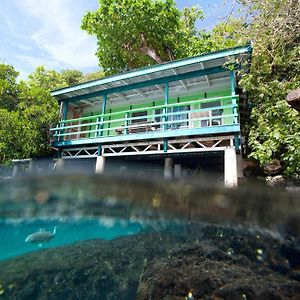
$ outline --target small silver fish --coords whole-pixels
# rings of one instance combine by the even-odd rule
[[[56,228],[55,226],[53,232],[49,231],[41,230],[37,232],[33,233],[26,237],[25,242],[36,243],[41,243],[48,242],[55,236],[56,232]]]

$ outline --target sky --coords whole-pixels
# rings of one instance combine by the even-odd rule
[[[97,47],[96,38],[87,34],[86,32],[80,29],[81,19],[87,11],[92,11],[98,8],[98,0],[0,0],[0,62],[13,65],[16,70],[20,72],[20,78],[24,79],[40,65],[44,65],[48,69],[52,69],[59,71],[66,69],[77,69],[84,73],[99,70],[98,61],[95,55]],[[177,7],[180,9],[187,6],[199,5],[204,11],[206,15],[206,19],[197,23],[197,28],[211,29],[213,25],[221,20],[221,18],[226,16],[232,7],[233,0],[176,0]]]

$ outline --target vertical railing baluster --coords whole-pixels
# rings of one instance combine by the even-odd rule
[[[128,132],[129,120],[129,112],[126,112],[125,115],[125,133],[127,136]]]

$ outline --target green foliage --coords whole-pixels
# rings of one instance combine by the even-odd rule
[[[80,71],[76,70],[63,70],[60,72],[53,70],[48,70],[42,65],[37,67],[35,71],[31,74],[29,76],[28,84],[32,87],[40,87],[49,91],[54,90],[61,88],[78,84],[88,81],[98,79],[104,77],[104,71],[96,71],[84,74]]]
[[[87,73],[83,75],[83,78],[81,82],[84,82],[94,80],[100,79],[104,77],[105,75],[104,71],[95,71],[93,72]]]
[[[239,39],[236,33],[236,28],[242,26],[239,20],[234,20],[222,23],[214,28],[212,32],[207,32],[203,30],[198,31],[195,25],[196,21],[204,18],[203,11],[197,7],[185,8],[181,11],[177,9],[173,0],[114,0],[110,1],[104,0],[99,0],[100,8],[94,12],[88,12],[84,17],[82,21],[82,28],[90,34],[96,35],[98,42],[98,46],[97,55],[101,66],[103,67],[106,74],[112,74],[167,61],[214,51],[234,46],[238,44],[242,43],[243,39]]]
[[[250,38],[254,43],[251,69],[249,75],[244,75],[240,83],[249,94],[254,107],[251,114],[249,141],[251,148],[251,156],[257,159],[262,166],[275,158],[280,159],[284,164],[285,174],[289,176],[300,176],[300,126],[299,113],[289,107],[286,101],[286,96],[289,91],[299,87],[300,77],[300,46],[299,21],[300,17],[299,4],[297,0],[246,0],[242,2],[247,9],[248,17],[251,21],[248,27],[240,29],[241,34]]]
[[[10,110],[14,108],[17,104],[16,94],[18,93],[18,85],[16,81],[17,75],[18,77],[18,72],[15,71],[13,67],[8,65],[2,64],[0,64],[0,108],[4,108]]]
[[[29,76],[29,80],[28,82],[30,86],[42,87],[43,88],[50,91],[56,89],[60,88],[65,87],[68,85],[66,80],[63,75],[53,70],[46,70],[46,68],[42,65],[38,67],[37,67],[35,71],[31,74]]]
[[[83,81],[83,73],[81,71],[75,70],[62,70],[61,73],[62,77],[66,83],[67,86],[69,86],[77,84]]]
[[[38,155],[43,155],[48,153],[50,149],[49,134],[49,127],[52,122],[56,122],[58,117],[58,106],[56,100],[52,98],[49,91],[42,87],[31,81],[29,85],[24,82],[17,83],[18,72],[15,71],[11,65],[0,64],[0,131],[0,163],[6,163],[13,159],[27,158]]]
[[[82,23],[82,28],[90,34],[96,35],[98,40],[98,46],[97,55],[101,65],[104,69],[105,73],[109,74],[148,65],[155,63],[155,60],[147,55],[147,51],[153,51],[161,61],[169,60],[173,53],[175,47],[177,35],[173,33],[178,32],[180,19],[180,13],[176,7],[174,0],[159,0],[155,1],[149,0],[99,0],[100,8],[94,12],[88,12],[84,17]]]
[[[48,70],[43,66],[39,66],[29,77],[28,82],[21,81],[17,81],[18,72],[10,65],[0,64],[0,163],[6,163],[14,159],[20,159],[29,157],[46,155],[50,150],[50,141],[49,130],[50,126],[58,121],[59,108],[56,100],[50,94],[50,90],[80,83],[89,80],[98,79],[103,77],[103,71],[94,72],[83,75],[82,72],[75,70],[64,70],[59,73],[53,70]]]
[[[13,159],[20,158],[28,158],[31,154],[36,152],[36,147],[32,144],[32,140],[35,138],[35,134],[31,125],[31,124],[26,121],[26,118],[22,117],[18,112],[14,111],[9,111],[6,109],[0,109],[0,163],[7,163]]]

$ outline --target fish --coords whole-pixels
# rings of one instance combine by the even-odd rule
[[[49,242],[55,236],[56,232],[56,227],[55,225],[53,232],[49,231],[41,230],[37,232],[31,234],[26,237],[25,242],[35,243],[39,243],[40,244],[45,242]]]

